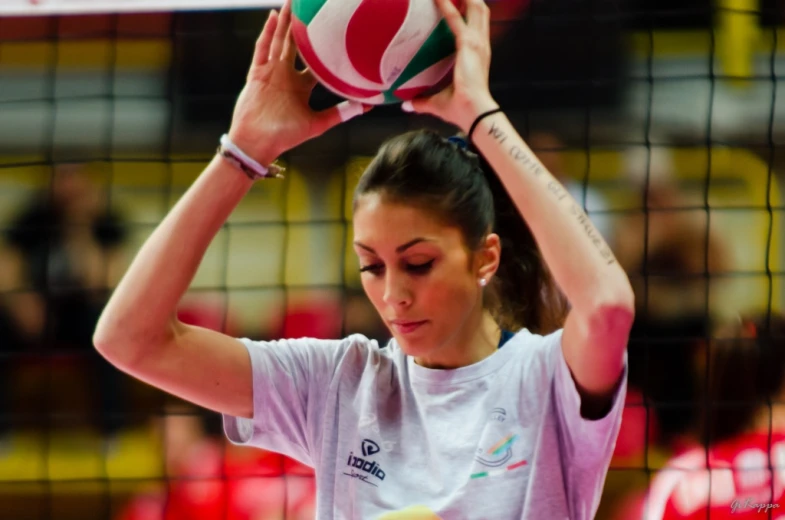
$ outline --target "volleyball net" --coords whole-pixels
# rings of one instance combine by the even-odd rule
[[[172,518],[312,518],[314,489],[310,470],[275,454],[230,448],[221,438],[217,417],[165,396],[110,369],[92,350],[91,336],[99,311],[137,250],[211,158],[242,86],[255,40],[273,3],[261,1],[6,0],[0,5],[0,385],[0,519],[145,519]],[[783,19],[774,1],[590,3],[489,1],[493,14],[494,60],[491,89],[526,139],[584,207],[630,274],[640,309],[630,345],[630,387],[623,425],[598,518],[618,519],[625,500],[644,489],[681,439],[694,431],[704,383],[692,366],[718,324],[742,314],[768,317],[784,309],[783,158]],[[333,339],[355,331],[384,341],[389,336],[362,291],[351,243],[351,198],[355,182],[384,138],[423,125],[450,132],[441,122],[402,114],[398,107],[382,107],[286,154],[287,179],[255,185],[215,238],[180,309],[181,320],[255,340],[307,336]],[[313,106],[324,107],[338,100],[319,87]]]

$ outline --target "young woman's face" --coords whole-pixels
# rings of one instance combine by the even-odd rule
[[[416,207],[384,201],[377,193],[363,195],[359,200],[354,215],[354,248],[359,259],[362,283],[366,293],[381,317],[403,350],[409,355],[417,357],[431,352],[460,333],[460,329],[472,312],[481,312],[481,301],[474,259],[467,249],[460,228],[446,226],[426,211]]]

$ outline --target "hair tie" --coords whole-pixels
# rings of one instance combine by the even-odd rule
[[[475,120],[471,126],[469,131],[467,135],[467,139],[471,142],[473,139],[473,134],[477,127],[480,122],[485,118],[489,116],[503,111],[500,107],[495,109],[487,111],[479,115]]]
[[[454,144],[461,149],[468,150],[469,146],[468,142],[462,137],[457,135],[447,138],[447,141]]]

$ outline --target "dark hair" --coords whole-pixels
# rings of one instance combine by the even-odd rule
[[[386,141],[360,179],[355,191],[354,206],[363,194],[378,193],[388,200],[417,206],[431,212],[445,223],[461,228],[467,249],[476,251],[490,231],[498,234],[502,244],[502,253],[498,270],[487,289],[485,305],[503,329],[514,331],[524,327],[535,333],[546,334],[562,326],[566,305],[547,270],[531,232],[500,181],[481,156],[468,150],[458,141],[445,139],[433,131],[421,130],[403,134]]]
[[[702,413],[703,441],[712,444],[739,435],[751,427],[757,413],[764,407],[769,407],[772,400],[776,400],[784,390],[785,380],[785,317],[777,314],[744,318],[735,326],[727,327],[711,342],[709,354],[707,401]]]

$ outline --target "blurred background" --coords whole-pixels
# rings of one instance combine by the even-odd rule
[[[273,453],[229,447],[222,437],[218,416],[170,398],[113,370],[92,348],[91,336],[101,308],[141,244],[208,162],[227,126],[267,10],[219,10],[211,11],[0,17],[0,519],[95,519],[140,520],[207,519],[258,520],[314,518],[314,489],[311,470]],[[784,6],[781,0],[495,0],[493,7],[493,93],[531,145],[585,208],[632,278],[639,308],[630,346],[630,385],[621,432],[597,518],[616,520],[639,518],[645,491],[665,462],[700,442],[699,418],[706,403],[705,354],[719,324],[739,322],[739,315],[771,316],[782,311],[785,292],[783,173],[785,169]],[[354,184],[383,138],[423,125],[453,132],[438,121],[406,115],[393,106],[383,107],[287,154],[287,179],[257,184],[214,241],[179,312],[183,321],[255,339],[307,336],[332,339],[355,331],[383,341],[389,337],[361,290],[351,239],[350,199]],[[339,100],[318,88],[313,105],[322,108]]]

